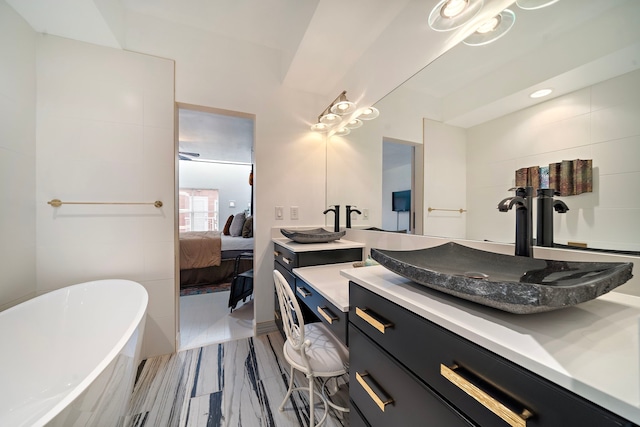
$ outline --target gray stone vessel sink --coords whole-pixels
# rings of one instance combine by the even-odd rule
[[[316,229],[304,230],[296,230],[282,229],[280,230],[283,235],[292,240],[299,243],[323,243],[337,240],[346,234],[346,230],[335,232],[331,232],[322,228],[314,228]]]
[[[570,306],[594,299],[625,283],[632,278],[633,263],[577,262],[557,261],[499,254],[475,249],[450,242],[433,248],[407,251],[396,251],[376,249],[371,249],[371,257],[386,268],[421,285],[468,300],[512,313],[524,314],[548,311]]]

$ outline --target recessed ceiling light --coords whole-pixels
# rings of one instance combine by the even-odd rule
[[[531,99],[532,98],[538,98],[546,96],[550,94],[553,90],[549,88],[545,88],[547,89],[541,89],[534,92],[529,95]]]

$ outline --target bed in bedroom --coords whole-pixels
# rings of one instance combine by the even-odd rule
[[[222,231],[206,231],[180,232],[180,288],[231,282],[234,275],[236,260],[239,254],[253,252],[253,231],[243,233],[242,230],[248,228],[243,224],[250,223],[251,218],[242,221],[243,227],[238,235],[237,227],[229,232],[230,224]],[[252,259],[241,257],[238,263],[238,274],[252,269]],[[224,231],[230,234],[225,236]]]

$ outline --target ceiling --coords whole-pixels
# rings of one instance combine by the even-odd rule
[[[640,0],[561,0],[549,7],[537,10],[521,10],[514,5],[510,7],[516,14],[516,22],[510,32],[494,43],[476,48],[460,43],[416,74],[402,85],[403,89],[422,93],[433,105],[424,111],[438,111],[439,115],[428,118],[464,128],[468,128],[549,99],[550,98],[530,99],[529,94],[540,88],[554,88],[551,98],[566,94],[640,68]]]
[[[635,13],[618,26],[610,19],[609,40],[623,39],[625,31],[639,31],[639,0],[562,0],[550,7],[536,11],[523,11],[512,5],[517,17],[513,30],[495,44],[476,48],[457,45],[483,21],[511,4],[513,0],[485,0],[481,13],[461,29],[451,32],[433,32],[426,24],[428,13],[439,0],[89,0],[6,0],[36,31],[123,49],[127,48],[126,34],[137,21],[130,16],[145,15],[175,25],[263,46],[281,53],[283,67],[282,82],[284,86],[319,95],[329,103],[343,90],[347,90],[350,99],[362,105],[370,105],[378,101],[425,66],[430,65],[407,83],[407,87],[433,98],[442,112],[441,121],[467,127],[527,106],[520,101],[521,93],[543,83],[553,82],[558,95],[593,83],[584,71],[585,67],[598,68],[600,81],[606,74],[617,75],[640,63],[640,48],[626,44],[634,52],[615,58],[599,51],[600,39],[590,40],[591,29],[601,29],[597,19],[611,8],[627,4]],[[527,72],[512,72],[515,62],[528,65]],[[581,26],[584,37],[569,37],[571,29]],[[553,49],[543,43],[552,39],[561,40]],[[539,28],[541,16],[547,24]],[[441,54],[451,49],[447,54],[436,60]]]
[[[179,151],[199,154],[195,157],[183,154],[183,160],[225,162],[251,164],[253,159],[254,122],[252,118],[183,108],[179,108],[178,112],[179,120]]]

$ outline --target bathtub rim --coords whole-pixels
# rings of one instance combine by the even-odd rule
[[[41,299],[51,298],[56,294],[67,293],[77,289],[97,287],[107,283],[117,283],[132,286],[136,295],[141,297],[141,302],[129,324],[121,336],[113,346],[88,374],[55,404],[36,419],[30,420],[32,426],[44,426],[74,402],[98,377],[120,353],[133,335],[137,328],[146,324],[145,318],[148,307],[149,295],[144,286],[138,282],[126,279],[100,279],[67,286],[47,292],[1,312],[0,317],[4,314],[20,309],[26,309],[32,305],[42,303]],[[141,330],[138,339],[143,340],[144,330]]]

